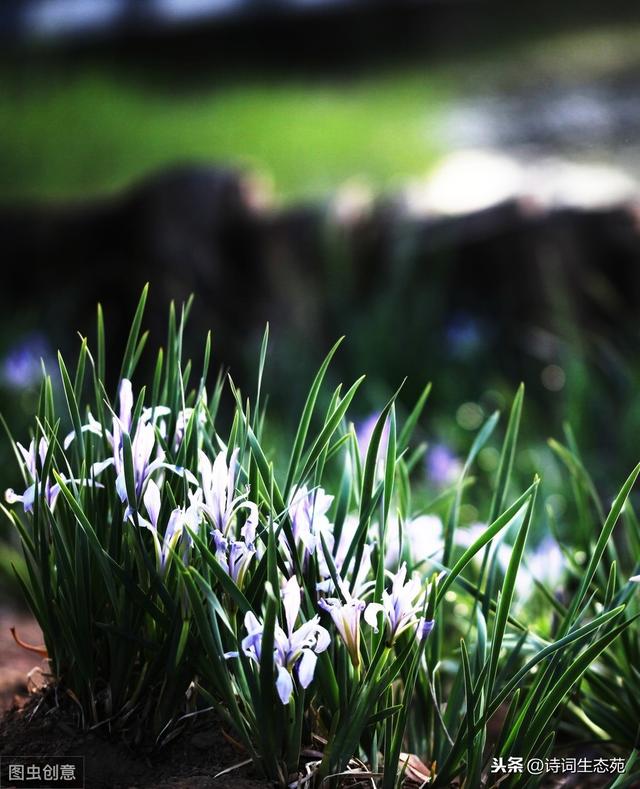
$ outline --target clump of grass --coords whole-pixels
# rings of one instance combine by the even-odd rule
[[[166,349],[158,351],[153,379],[136,391],[132,381],[147,340],[142,328],[146,288],[133,321],[117,391],[111,395],[104,386],[105,338],[99,309],[95,355],[83,338],[74,371],[58,358],[67,413],[56,414],[51,376],[44,377],[30,445],[13,444],[25,478],[24,492],[7,491],[5,513],[20,535],[27,570],[18,579],[43,632],[54,685],[81,708],[85,726],[106,722],[140,742],[150,734],[158,746],[174,736],[185,713],[211,706],[262,773],[280,785],[329,782],[364,773],[388,789],[400,786],[410,772],[443,787],[458,779],[469,787],[492,784],[491,759],[548,758],[567,729],[589,739],[599,730],[615,753],[628,753],[629,739],[608,713],[612,683],[637,682],[637,629],[633,579],[620,581],[611,533],[626,505],[625,526],[637,546],[637,524],[627,500],[640,469],[636,467],[622,487],[592,542],[586,567],[569,575],[573,593],[567,606],[540,583],[548,613],[549,631],[537,633],[514,607],[540,481],[536,476],[524,490],[513,490],[512,469],[525,393],[519,388],[511,408],[485,525],[465,549],[458,546],[459,517],[473,462],[499,424],[496,413],[479,429],[457,483],[440,499],[448,505],[442,546],[416,556],[409,527],[416,519],[410,488],[420,450],[412,449],[412,435],[427,402],[429,385],[400,426],[394,396],[381,409],[366,446],[360,445],[347,414],[363,380],[337,387],[320,408],[326,371],[340,343],[331,349],[312,383],[286,461],[277,465],[264,438],[267,415],[261,386],[267,355],[267,331],[260,351],[255,396],[246,399],[230,381],[228,391],[234,407],[230,427],[223,432],[217,410],[225,389],[220,377],[208,393],[209,337],[199,375],[180,356],[189,306],[170,312]],[[556,447],[572,472],[578,496],[592,490],[573,449]],[[615,698],[619,713],[633,720],[638,699]],[[536,785],[542,777],[513,775],[511,785]],[[507,563],[499,563],[497,546],[509,546]],[[457,603],[466,600],[472,613],[462,620]],[[622,785],[637,778],[631,761]],[[588,703],[577,702],[581,687]]]

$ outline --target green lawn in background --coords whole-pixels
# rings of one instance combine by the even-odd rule
[[[118,69],[103,66],[71,72],[67,65],[64,69],[40,70],[18,80],[0,72],[0,139],[0,197],[69,197],[113,190],[154,169],[181,161],[203,160],[247,166],[271,177],[277,197],[289,199],[325,194],[349,178],[363,176],[378,189],[427,171],[444,147],[437,127],[448,93],[445,83],[421,68],[364,78],[311,80],[240,78],[220,82],[200,79],[197,88],[174,81],[171,87],[133,77]]]
[[[445,122],[450,108],[462,97],[531,85],[553,85],[558,81],[593,82],[639,65],[640,25],[590,25],[570,31],[532,30],[500,35],[492,42],[473,41],[429,63],[429,51],[408,54],[403,62],[379,64],[363,76],[332,76],[278,75],[257,67],[241,72],[210,67],[166,70],[170,55],[160,68],[140,58],[133,68],[117,60],[77,60],[25,56],[21,62],[0,61],[0,199],[76,197],[118,189],[154,169],[178,162],[201,160],[246,166],[271,178],[276,196],[288,200],[325,195],[347,180],[360,176],[375,189],[395,188],[409,178],[424,175],[449,148]]]

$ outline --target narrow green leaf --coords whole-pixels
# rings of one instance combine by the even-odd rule
[[[531,523],[533,510],[535,505],[537,486],[533,491],[528,503],[527,510],[513,547],[502,587],[493,630],[490,657],[490,665],[487,686],[487,693],[489,697],[492,695],[497,671],[500,652],[511,606],[513,599],[517,577],[522,559]]]
[[[403,452],[408,445],[421,415],[432,388],[431,382],[428,382],[424,388],[417,402],[405,423],[398,439],[398,451]]]
[[[68,372],[61,354],[58,352],[58,361],[62,379],[67,405],[76,436],[75,447],[81,460],[84,460],[84,441],[82,433],[82,427],[78,405],[74,391]]]
[[[298,465],[303,452],[311,420],[321,386],[331,360],[344,338],[342,336],[333,346],[325,358],[315,377],[306,400],[296,433],[290,458],[283,492],[285,497],[288,497],[293,481],[297,474]]]
[[[125,379],[131,379],[136,365],[136,360],[135,358],[138,346],[140,331],[148,294],[149,287],[148,282],[143,289],[135,312],[125,349],[123,360],[120,373],[120,380]]]
[[[441,584],[438,593],[438,604],[442,601],[446,592],[457,577],[473,558],[479,550],[506,526],[511,522],[532,495],[540,482],[537,477],[532,485],[500,516],[491,524],[487,528],[483,534],[463,553]]]
[[[566,617],[561,626],[559,635],[564,635],[573,623],[577,613],[586,595],[616,523],[640,471],[640,464],[638,464],[631,473],[620,490],[612,505],[596,544],[589,558],[588,564],[581,579],[579,588],[573,599]]]

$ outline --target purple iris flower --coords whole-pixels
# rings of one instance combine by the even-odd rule
[[[367,541],[363,547],[363,552],[357,568],[346,568],[344,564],[359,525],[359,516],[351,514],[346,517],[342,529],[339,541],[336,547],[332,524],[331,531],[323,534],[327,548],[331,552],[336,570],[342,575],[348,574],[352,580],[352,593],[354,597],[358,598],[364,595],[371,584],[367,579],[371,572],[371,556],[373,549],[371,542]],[[324,594],[329,595],[335,591],[335,587],[323,548],[319,542],[317,551],[318,571],[321,581],[316,584],[316,589]],[[349,593],[347,584],[341,584],[341,590],[345,599]]]
[[[206,423],[206,411],[202,408],[197,406],[196,409],[189,407],[179,411],[177,415],[175,431],[173,441],[174,450],[177,451],[182,443],[188,425],[194,412],[197,409],[197,421],[203,427]],[[206,406],[207,400],[206,391],[203,390],[200,402]]]
[[[35,440],[31,441],[28,450],[18,441],[16,445],[23,458],[26,471],[32,482],[27,488],[22,495],[16,494],[11,488],[5,492],[5,500],[10,504],[21,502],[25,512],[32,512],[36,491],[36,486],[39,481],[39,470],[42,471],[48,450],[49,444],[45,437],[41,437],[36,451]],[[52,511],[60,491],[60,487],[57,483],[52,486],[47,478],[44,488],[44,497]]]
[[[430,481],[437,486],[444,486],[449,485],[455,482],[459,475],[462,467],[459,460],[451,450],[445,445],[441,444],[437,444],[428,452],[426,461],[427,469],[427,474]]]
[[[16,445],[23,458],[26,471],[31,483],[21,495],[16,494],[13,489],[7,489],[5,493],[5,500],[10,504],[21,502],[25,512],[32,513],[36,492],[36,488],[40,483],[40,479],[49,447],[49,442],[45,437],[41,437],[36,451],[35,441],[31,441],[28,449],[18,442]],[[44,484],[44,498],[50,509],[53,510],[60,492],[60,485],[56,483],[52,485],[48,477]],[[72,480],[62,477],[65,482],[73,482],[79,485],[94,485],[98,487],[102,487],[91,480],[81,479]]]
[[[248,512],[241,533],[247,542],[253,543],[258,522],[258,511],[255,503],[247,500],[248,491],[236,495],[236,485],[238,470],[238,449],[233,449],[228,465],[226,461],[226,449],[221,449],[212,464],[208,457],[201,451],[199,455],[199,471],[202,483],[202,493],[204,500],[200,507],[216,531],[227,537],[235,517],[243,509]]]
[[[277,673],[276,682],[276,689],[282,704],[288,704],[294,689],[293,678],[295,673],[302,688],[307,688],[313,679],[317,660],[317,655],[327,649],[330,643],[330,636],[327,630],[319,624],[318,615],[296,628],[295,624],[298,617],[300,606],[301,589],[294,576],[284,586],[281,593],[285,611],[286,631],[276,623],[274,634],[274,661]],[[248,634],[242,641],[241,645],[243,653],[259,664],[261,659],[261,652],[264,626],[251,611],[246,613],[244,623]],[[238,657],[238,652],[229,652],[224,657]]]
[[[246,573],[253,558],[256,554],[256,550],[252,542],[248,542],[244,540],[228,541],[221,532],[213,529],[212,534],[215,546],[215,556],[222,567],[232,579],[238,588],[242,588]]]
[[[334,496],[327,495],[323,489],[319,488],[310,491],[304,486],[295,491],[288,506],[288,512],[296,545],[302,547],[302,562],[304,567],[309,557],[319,549],[321,553],[321,543],[320,534],[324,535],[329,549],[333,548],[334,540],[332,531],[333,527],[326,514],[331,506]]]
[[[189,470],[165,462],[165,453],[160,447],[156,447],[156,419],[170,412],[166,407],[145,408],[139,417],[134,434],[131,438],[131,444],[136,500],[143,494],[147,482],[155,472],[164,469],[184,477],[191,483],[197,486],[197,479]],[[113,432],[105,431],[100,423],[89,414],[87,424],[81,427],[82,432],[90,432],[105,437],[113,452],[112,457],[94,463],[92,467],[92,477],[97,476],[110,466],[114,466],[116,474],[116,489],[122,502],[128,503],[126,518],[135,507],[137,502],[129,501],[124,469],[123,438],[125,434],[130,435],[132,426],[134,402],[131,382],[127,379],[123,379],[119,389],[119,415],[113,415]],[[75,433],[71,433],[65,438],[64,447],[68,447],[75,437]]]
[[[28,389],[38,384],[42,376],[42,360],[50,356],[50,350],[44,338],[36,334],[25,338],[11,349],[2,362],[0,370],[0,379],[7,385],[16,389]]]
[[[421,610],[424,600],[422,586],[418,580],[413,578],[405,582],[407,569],[404,563],[393,579],[391,591],[383,590],[383,603],[369,603],[364,613],[364,619],[377,632],[377,621],[378,615],[381,611],[384,616],[387,643],[390,647],[399,635],[407,629],[420,624],[417,614]]]
[[[236,484],[238,472],[238,449],[233,449],[228,465],[226,459],[226,448],[221,448],[213,463],[209,459],[201,450],[199,457],[199,471],[203,487],[197,491],[194,497],[200,512],[204,514],[213,527],[211,534],[214,541],[216,558],[238,587],[242,587],[246,573],[256,552],[254,542],[258,519],[258,509],[255,503],[248,500],[248,490],[236,495]],[[246,510],[247,514],[241,530],[241,539],[231,539],[232,526],[238,514],[241,510]]]
[[[342,589],[345,599],[344,603],[341,598],[323,598],[318,601],[319,607],[329,613],[349,653],[354,668],[358,669],[360,665],[360,626],[361,616],[366,605],[362,600],[350,596],[346,586]]]
[[[188,553],[193,541],[190,532],[197,530],[199,519],[197,507],[193,503],[187,508],[178,507],[172,510],[163,535],[159,530],[159,519],[161,507],[161,490],[154,480],[148,479],[143,499],[144,505],[149,519],[138,516],[140,525],[150,530],[153,536],[158,564],[161,573],[165,572],[172,553],[181,541],[184,545],[183,561],[188,561]],[[131,520],[134,515],[130,514]]]

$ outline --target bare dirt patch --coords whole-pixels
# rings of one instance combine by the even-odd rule
[[[84,756],[87,789],[206,789],[265,789],[269,784],[253,774],[250,766],[234,770],[218,778],[213,778],[220,772],[245,760],[246,756],[236,751],[226,740],[217,721],[210,716],[195,718],[181,735],[158,752],[132,749],[116,736],[110,737],[105,731],[86,732],[79,729],[71,712],[55,705],[51,695],[29,692],[42,683],[42,671],[46,671],[46,662],[37,654],[18,646],[11,633],[12,626],[22,641],[34,646],[42,645],[41,630],[29,613],[0,605],[0,756]]]
[[[205,715],[191,724],[179,737],[157,752],[131,749],[117,736],[110,737],[105,733],[81,731],[74,724],[73,716],[63,708],[52,706],[46,695],[34,695],[21,708],[15,707],[5,713],[0,723],[0,756],[84,756],[86,789],[201,789],[265,789],[270,785],[253,774],[249,765],[215,778],[218,773],[243,761],[243,757],[229,745],[215,719]]]
[[[18,646],[11,633],[11,627],[15,628],[17,634],[24,642],[37,646],[42,645],[42,636],[38,624],[28,612],[6,606],[0,605],[0,715],[13,706],[23,704],[28,696],[29,674],[35,669],[33,676],[37,685],[39,681],[37,669],[44,668],[41,658],[36,654]]]

